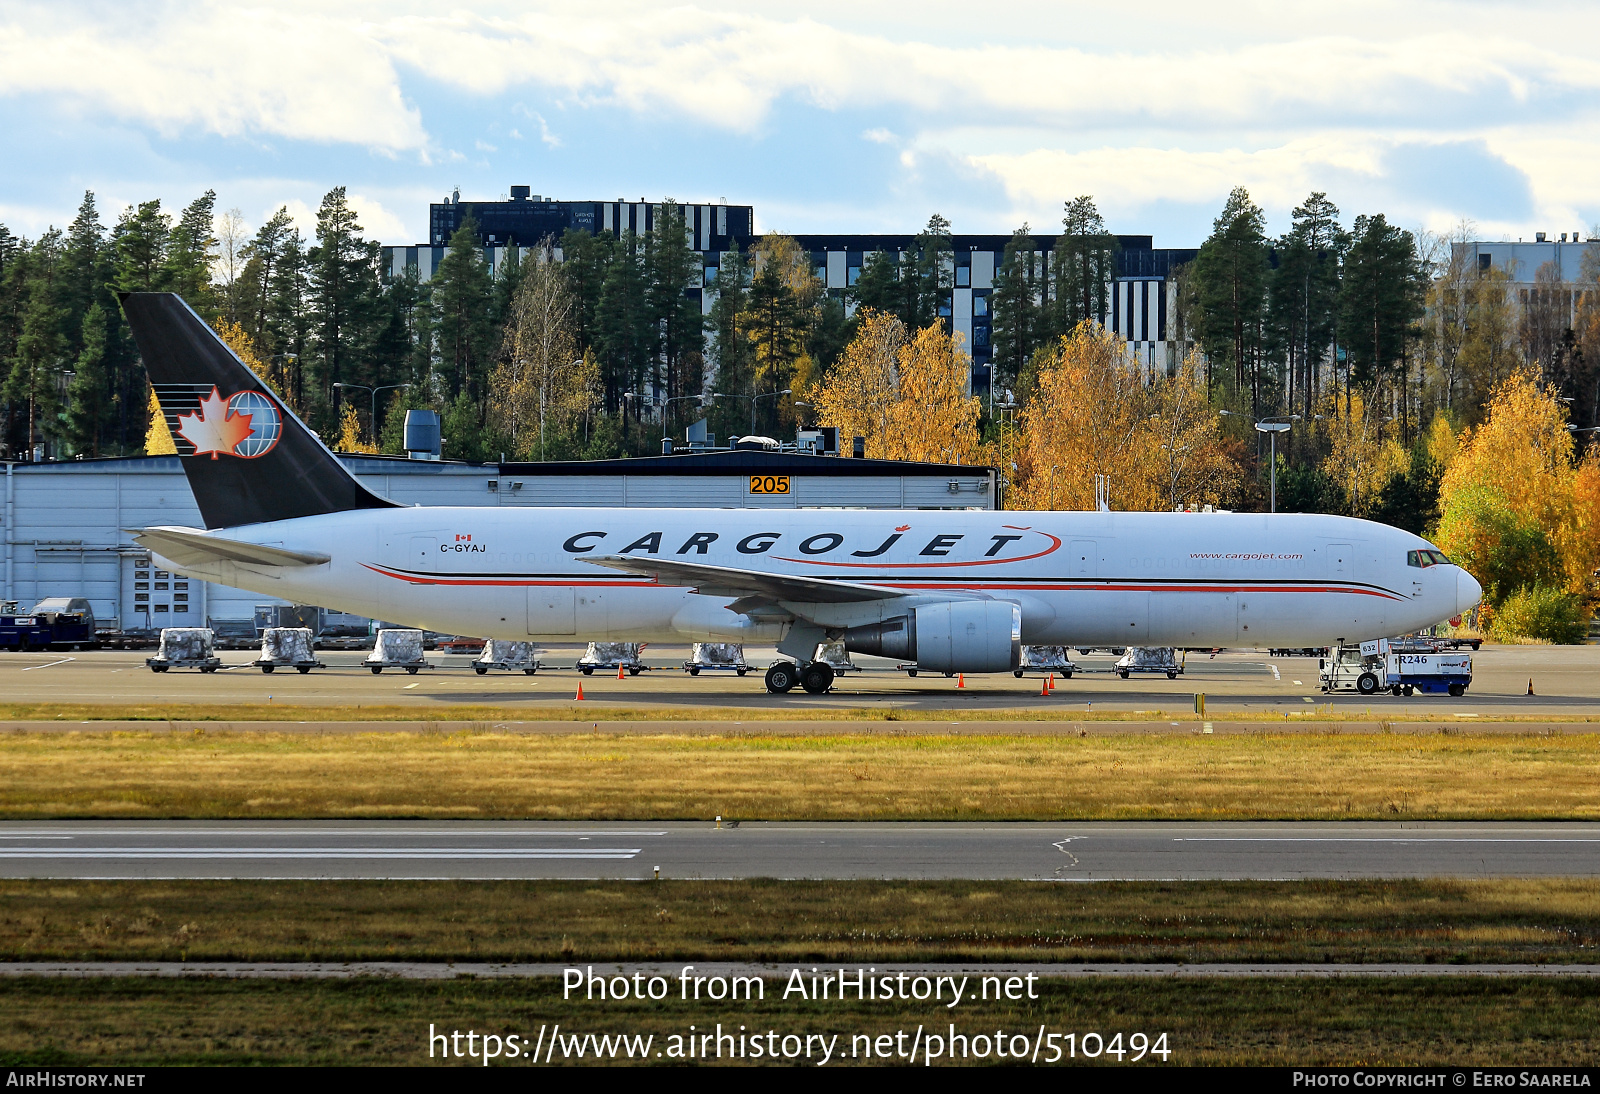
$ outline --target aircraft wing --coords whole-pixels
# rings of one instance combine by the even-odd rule
[[[171,526],[159,526],[142,529],[129,529],[137,543],[181,565],[200,565],[222,561],[260,565],[295,567],[319,565],[331,561],[327,554],[301,552],[214,536],[197,529]]]
[[[776,574],[683,561],[623,556],[588,556],[578,560],[623,572],[653,578],[658,584],[693,586],[696,593],[717,596],[758,596],[777,601],[816,603],[851,603],[897,598],[908,595],[900,590],[886,587],[806,576]]]

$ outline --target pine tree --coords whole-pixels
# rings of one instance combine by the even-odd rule
[[[363,239],[354,209],[349,205],[344,187],[336,187],[324,197],[317,216],[317,244],[308,255],[311,291],[310,324],[313,335],[311,350],[316,382],[308,408],[319,429],[328,436],[338,436],[339,391],[334,384],[365,379],[361,371],[369,333],[371,305],[377,290],[377,248]]]
[[[1341,292],[1340,339],[1348,353],[1347,386],[1385,382],[1404,359],[1412,325],[1421,315],[1427,283],[1411,233],[1390,225],[1382,214],[1357,217],[1345,261]]]
[[[1027,223],[1014,231],[1006,246],[991,296],[995,381],[998,387],[1014,388],[1025,364],[1041,339],[1037,278],[1037,251]]]
[[[216,195],[214,190],[208,190],[185,208],[170,233],[162,277],[163,287],[181,295],[201,316],[209,321],[217,315],[217,301],[212,282],[213,251],[217,243],[213,233],[214,210]]]
[[[0,395],[12,408],[25,407],[19,446],[29,451],[38,443],[61,435],[60,408],[56,390],[67,346],[62,327],[66,311],[57,302],[59,288],[57,277],[61,251],[61,232],[51,228],[32,248],[26,307],[22,317],[21,330]]]
[[[1213,232],[1199,250],[1193,272],[1199,311],[1197,335],[1210,365],[1220,364],[1231,369],[1234,392],[1249,392],[1252,414],[1260,416],[1259,370],[1268,257],[1264,234],[1265,215],[1243,187],[1234,189],[1213,225]],[[1208,384],[1215,378],[1208,373]]]
[[[619,241],[608,264],[596,308],[594,321],[599,353],[605,410],[609,413],[625,411],[623,395],[629,391],[642,393],[654,339],[647,299],[647,280],[643,262],[643,247],[630,230]]]
[[[251,241],[240,250],[243,265],[234,290],[234,306],[239,324],[248,332],[255,343],[268,355],[275,355],[279,352],[269,320],[285,248],[294,232],[293,224],[286,207],[280,207],[261,227]]]
[[[166,258],[171,232],[170,218],[161,212],[159,199],[141,203],[124,211],[113,231],[111,244],[115,253],[114,287],[120,291],[152,292],[166,290],[165,270]]]
[[[939,323],[947,335],[950,330],[954,269],[953,250],[950,221],[935,212],[915,240],[915,256],[913,268],[915,296],[907,317],[909,329],[919,331],[934,323]]]
[[[1115,236],[1109,232],[1091,197],[1084,195],[1065,203],[1064,231],[1055,244],[1052,262],[1054,300],[1049,312],[1051,334],[1058,336],[1068,334],[1084,321],[1105,323],[1110,312],[1108,292],[1116,277],[1116,258],[1119,247]]]
[[[111,402],[106,366],[106,342],[107,314],[105,308],[97,301],[90,305],[81,322],[80,346],[68,392],[67,438],[77,453],[99,457],[102,432],[106,425]]]
[[[748,316],[749,266],[742,252],[736,250],[723,253],[713,282],[714,298],[705,320],[706,329],[711,333],[715,370],[712,387],[722,393],[741,394],[753,391],[752,348],[746,323]],[[710,417],[712,428],[719,436],[734,436],[744,433],[748,419],[745,407],[736,400],[725,400],[714,404]]]
[[[1328,355],[1336,332],[1340,266],[1349,239],[1338,223],[1339,209],[1321,192],[1315,192],[1293,211],[1292,229],[1277,242],[1278,265],[1271,273],[1269,287],[1269,329],[1274,357],[1285,365],[1285,404],[1309,420],[1317,400],[1319,368]]]
[[[479,240],[477,221],[468,216],[451,238],[449,249],[435,274],[432,290],[439,358],[439,373],[445,397],[453,403],[464,395],[470,404],[481,405],[487,394],[487,374],[491,352],[493,282]]]
[[[703,282],[701,259],[689,245],[685,216],[676,203],[669,198],[660,208],[646,243],[645,261],[649,283],[648,295],[652,321],[657,334],[655,351],[660,363],[666,399],[700,394],[704,383],[703,326],[697,293],[689,294]]]
[[[594,236],[583,230],[568,229],[561,239],[562,270],[568,281],[568,287],[574,302],[572,329],[579,353],[599,346],[600,339],[596,318],[603,287],[617,241],[608,229]]]

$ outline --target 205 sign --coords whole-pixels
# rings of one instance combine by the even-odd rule
[[[790,493],[790,475],[751,475],[749,481],[749,494],[771,494],[786,495]]]

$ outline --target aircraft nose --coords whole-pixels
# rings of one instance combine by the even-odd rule
[[[1457,567],[1457,585],[1456,610],[1458,614],[1469,610],[1481,600],[1483,590],[1479,582],[1464,569]]]

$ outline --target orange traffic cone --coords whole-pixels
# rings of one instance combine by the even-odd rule
[[[1047,675],[1047,680],[1046,687],[1047,691],[1052,691],[1055,689],[1054,676],[1053,671]]]
[[[1040,693],[1041,697],[1047,697],[1050,693],[1050,689],[1047,681],[1043,679],[1041,681],[1041,691]]]
[[[624,670],[623,666],[619,662],[618,669],[618,680],[625,680]]]
[[[1531,677],[1530,677],[1526,694],[1531,696],[1535,694],[1533,685],[1533,681]]]
[[[958,681],[957,688],[965,688],[964,679],[964,673],[961,674],[958,674]]]
[[[581,681],[579,681],[575,698],[575,701],[583,701],[585,697],[584,695]]]

